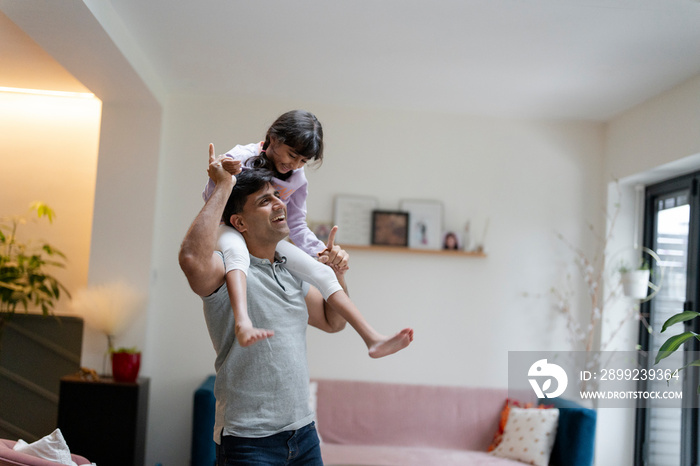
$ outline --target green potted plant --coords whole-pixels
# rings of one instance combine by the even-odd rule
[[[18,238],[18,230],[20,225],[26,224],[27,218],[14,216],[0,219],[0,338],[4,326],[18,309],[29,312],[30,308],[40,309],[44,316],[52,314],[56,303],[64,294],[70,296],[68,290],[52,273],[52,269],[65,267],[66,258],[64,254],[50,244],[44,242],[24,241]],[[42,202],[33,202],[30,207],[30,211],[36,211],[38,219],[46,218],[51,224],[55,215],[52,209]]]
[[[622,285],[625,296],[636,299],[643,299],[647,297],[650,277],[650,269],[648,261],[643,260],[639,266],[635,269],[631,269],[624,264],[621,265],[618,270],[620,274],[620,281]]]
[[[655,366],[662,360],[670,356],[686,342],[694,338],[700,340],[700,335],[691,331],[687,331],[680,334],[669,337],[660,347],[655,359]],[[684,311],[669,318],[663,325],[660,333],[662,333],[668,328],[673,325],[684,322],[689,321],[698,317],[700,313],[692,311]],[[700,367],[700,359],[697,359],[678,369],[677,372],[692,366]],[[700,394],[700,385],[697,392]]]

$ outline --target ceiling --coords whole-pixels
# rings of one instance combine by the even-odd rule
[[[174,3],[170,0],[100,0],[109,3],[110,22],[121,26],[123,37],[129,38],[168,92],[186,92],[270,100],[279,99],[339,105],[366,106],[511,117],[606,120],[700,73],[700,3],[696,0],[278,0],[204,0]]]
[[[65,69],[5,15],[0,11],[0,62],[0,87],[47,90],[85,93],[89,90]]]

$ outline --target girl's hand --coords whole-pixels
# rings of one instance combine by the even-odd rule
[[[343,274],[349,269],[348,263],[349,259],[349,254],[334,243],[336,234],[339,226],[334,226],[331,230],[326,249],[319,253],[319,261],[332,267],[336,273]]]
[[[222,156],[221,162],[224,169],[232,175],[238,175],[242,170],[241,165],[241,161],[232,159],[231,157],[226,156]]]

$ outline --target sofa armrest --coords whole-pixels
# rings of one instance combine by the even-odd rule
[[[575,402],[559,398],[540,400],[540,404],[551,405],[559,409],[559,422],[553,450],[550,459],[550,466],[589,466],[593,465],[595,438],[596,422],[597,416],[595,410],[586,408]]]
[[[210,375],[194,393],[193,419],[192,432],[191,461],[191,466],[214,466],[216,459],[216,445],[213,439],[214,434],[215,414],[215,406],[216,402],[214,394],[214,389],[215,375]]]

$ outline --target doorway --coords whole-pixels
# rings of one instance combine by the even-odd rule
[[[651,325],[654,332],[649,333],[645,325],[640,325],[639,346],[642,352],[642,364],[649,368],[653,367],[655,357],[662,343],[671,336],[689,330],[699,332],[697,318],[684,325],[674,325],[661,335],[659,331],[668,318],[684,310],[698,311],[698,272],[700,249],[700,202],[698,194],[699,171],[647,187],[645,193],[644,246],[655,251],[659,259],[651,266],[652,274],[659,273],[663,266],[664,282],[654,299],[642,304],[641,311]],[[655,400],[645,400],[637,411],[635,461],[635,466],[689,466],[698,464],[698,430],[697,395],[698,379],[697,368],[690,368],[681,372],[684,390],[684,399],[676,400],[670,408],[667,401],[661,408]],[[695,359],[690,354],[698,351],[698,341],[694,339],[668,358],[674,367],[681,367]],[[659,390],[664,381],[640,381],[639,390]]]

